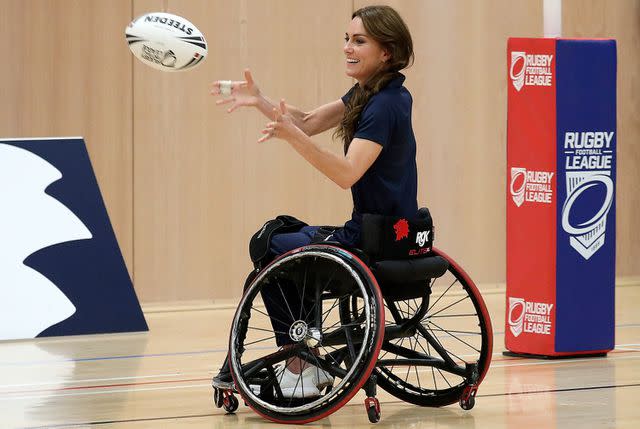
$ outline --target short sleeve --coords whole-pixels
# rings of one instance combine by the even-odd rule
[[[374,96],[364,108],[355,131],[354,138],[359,138],[369,140],[379,144],[385,148],[391,140],[395,121],[395,117],[392,106],[385,97],[378,97]]]
[[[352,95],[355,90],[355,86],[354,86],[350,88],[350,89],[346,94],[341,97],[341,99],[344,105],[346,106]]]

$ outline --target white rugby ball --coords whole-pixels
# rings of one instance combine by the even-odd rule
[[[180,71],[194,68],[203,61],[207,54],[207,44],[203,35],[191,22],[179,16],[161,12],[155,12],[143,15],[132,21],[125,30],[126,40],[134,56],[144,63],[156,69],[164,71]]]

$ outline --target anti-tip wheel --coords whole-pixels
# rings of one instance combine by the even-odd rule
[[[379,412],[374,408],[369,408],[367,411],[368,418],[371,423],[375,423],[379,422],[381,416]]]
[[[368,397],[365,401],[365,405],[367,412],[368,418],[371,423],[375,423],[379,422],[381,415],[380,405],[378,399],[374,397]]]
[[[238,399],[234,396],[233,395],[229,395],[224,398],[223,402],[223,406],[226,412],[229,413],[233,413],[238,409],[239,403]]]
[[[462,409],[466,410],[470,410],[474,407],[475,403],[475,398],[474,396],[470,396],[466,399],[462,398],[460,400],[460,405]]]

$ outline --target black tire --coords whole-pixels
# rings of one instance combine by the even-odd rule
[[[224,404],[223,401],[224,397],[222,392],[219,388],[214,388],[214,393],[213,397],[215,406],[218,408],[222,408]]]
[[[229,413],[233,413],[237,410],[239,406],[239,402],[237,398],[232,395],[230,395],[225,398],[223,402],[223,406],[226,412]]]
[[[380,414],[374,407],[370,407],[367,411],[368,418],[371,423],[378,423],[380,419],[381,415]]]
[[[446,259],[449,263],[449,268],[443,276],[432,280],[429,310],[420,322],[421,326],[413,337],[392,340],[384,343],[375,372],[379,386],[401,400],[421,406],[439,407],[458,402],[470,379],[476,378],[476,384],[480,384],[488,369],[491,361],[493,340],[491,321],[484,302],[476,286],[470,278],[454,261],[441,251],[433,249],[434,253]],[[425,333],[441,345],[458,368],[465,367],[478,371],[475,377],[462,376],[449,371],[446,364],[440,367],[417,365],[380,365],[384,360],[403,359],[402,355],[394,354],[399,350],[393,346],[399,346],[417,353],[424,357],[434,357],[442,360],[442,355],[436,352],[432,343],[428,342]],[[387,307],[394,304],[402,317],[408,319],[415,314],[422,301],[418,299],[386,303]],[[393,324],[390,320],[387,312],[387,324]],[[475,368],[467,364],[476,364]]]
[[[230,342],[230,366],[237,390],[249,406],[260,415],[275,422],[301,424],[324,418],[339,409],[360,389],[374,368],[384,334],[384,307],[377,282],[365,264],[352,254],[336,247],[325,245],[316,245],[300,248],[279,257],[261,271],[248,288],[239,305],[233,320]],[[319,396],[308,398],[286,398],[280,388],[281,370],[291,357],[302,357],[316,366],[325,369],[335,377],[333,384],[322,389]],[[268,289],[282,294],[281,313],[281,326],[291,326],[286,332],[281,328],[275,332],[270,317],[265,310],[261,291]],[[274,338],[276,334],[289,335],[294,342],[293,346],[277,347]],[[299,381],[304,381],[300,376],[293,387],[294,393],[298,392]],[[286,287],[296,290],[296,294],[284,293]],[[294,305],[295,298],[304,305]]]
[[[475,403],[475,397],[473,396],[468,397],[470,398],[465,399],[461,398],[460,401],[460,405],[462,409],[466,410],[470,410],[474,407]]]

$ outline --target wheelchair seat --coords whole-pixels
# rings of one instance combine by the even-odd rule
[[[440,277],[447,271],[449,264],[447,260],[431,252],[433,241],[433,222],[428,208],[421,208],[414,219],[406,219],[401,217],[364,214],[363,219],[363,229],[362,248],[361,252],[365,254],[385,298],[393,300],[418,298],[429,293],[429,284],[432,279]]]
[[[377,279],[385,283],[396,284],[413,282],[442,276],[446,271],[449,264],[445,259],[439,256],[429,256],[411,260],[388,260],[376,262],[372,265]]]
[[[458,402],[467,411],[474,406],[476,392],[489,367],[492,353],[492,328],[488,311],[477,288],[471,279],[454,260],[433,245],[433,224],[427,209],[420,209],[416,219],[371,215],[364,215],[361,247],[353,249],[330,240],[308,245],[279,256],[251,273],[231,325],[228,362],[235,388],[249,406],[261,416],[279,423],[303,424],[328,416],[346,403],[362,388],[366,392],[365,406],[370,423],[380,419],[380,404],[376,397],[376,385],[402,400],[419,406],[438,407]],[[299,374],[294,391],[299,387],[299,395],[286,396],[280,385],[279,375],[292,359],[300,359],[330,374],[333,383],[305,397],[304,376]],[[236,411],[239,402],[231,389],[214,385],[214,402],[228,412]]]
[[[372,270],[377,280],[382,292],[384,298],[392,300],[401,300],[421,297],[429,292],[429,284],[431,279],[441,277],[447,270],[449,266],[448,261],[440,256],[434,255],[408,260],[388,260],[375,262],[372,266]]]

